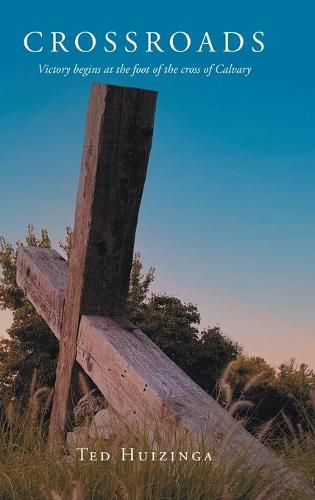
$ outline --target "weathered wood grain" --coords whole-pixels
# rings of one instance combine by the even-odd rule
[[[68,265],[64,258],[57,252],[52,249],[45,249],[24,247],[18,252],[17,263],[17,282],[19,287],[27,294],[28,298],[35,306],[37,311],[43,318],[58,339],[60,339],[63,315],[66,282],[68,271]],[[38,295],[38,290],[41,290],[41,296]]]
[[[143,332],[136,328],[132,330],[124,328],[112,319],[94,315],[83,315],[80,322],[78,338],[76,359],[102,392],[113,408],[127,423],[148,426],[154,430],[155,426],[167,428],[172,432],[185,430],[193,436],[203,436],[213,456],[214,463],[218,463],[223,457],[230,461],[243,460],[245,468],[262,467],[274,470],[276,482],[284,477],[288,484],[292,484],[305,491],[305,498],[311,498],[311,490],[258,441],[241,426],[210,396],[195,383],[148,338]],[[52,323],[56,337],[60,336],[60,326],[62,322],[62,311],[58,304],[63,301],[66,278],[66,265],[62,258],[57,258],[56,253],[42,249],[22,248],[19,251],[17,281],[38,311],[43,310],[44,318]],[[46,297],[54,310],[47,314],[46,309],[42,307],[42,297]],[[49,271],[50,279],[45,279],[47,267]],[[57,302],[51,299],[58,296]]]
[[[50,424],[50,440],[53,445],[64,438],[72,370],[76,355],[77,335],[81,314],[106,314],[117,315],[123,312],[127,297],[137,220],[145,179],[152,139],[156,97],[156,92],[127,88],[94,84],[92,88],[89,104],[85,138],[76,208],[72,250],[69,265],[69,273],[66,286],[63,318],[53,406]]]
[[[96,113],[101,116],[100,129],[94,130],[96,117],[88,117],[86,143],[77,204],[79,226],[85,226],[84,211],[89,206],[88,234],[81,305],[81,313],[116,316],[122,314],[126,303],[128,292],[138,214],[143,191],[151,146],[157,93],[138,89],[100,85],[93,88],[90,105],[93,109],[93,99],[98,101]],[[75,250],[85,244],[80,231],[78,240],[74,239],[73,245]],[[91,153],[97,146],[96,157],[90,157]],[[82,199],[82,189],[85,194]],[[92,197],[87,201],[86,196]]]

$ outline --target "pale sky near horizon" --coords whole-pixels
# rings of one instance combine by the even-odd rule
[[[11,243],[23,238],[28,222],[37,228],[47,227],[55,244],[64,237],[64,227],[72,225],[88,95],[92,80],[159,90],[154,141],[137,232],[136,249],[141,252],[145,265],[157,267],[155,290],[174,294],[199,306],[203,326],[218,324],[226,334],[241,344],[248,353],[262,356],[274,366],[292,357],[315,368],[315,268],[314,264],[315,246],[315,71],[312,33],[313,29],[314,8],[303,0],[294,7],[283,1],[257,6],[251,2],[218,4],[201,3],[193,10],[179,2],[160,4],[152,17],[145,4],[139,3],[137,13],[132,5],[122,7],[95,2],[95,9],[86,10],[77,2],[76,7],[38,4],[20,6],[18,19],[13,4],[5,7],[8,21],[2,30],[7,48],[1,55],[4,72],[1,79],[0,231]],[[28,54],[23,47],[23,35],[31,30],[65,31],[70,38],[77,32],[87,30],[96,33],[99,40],[106,31],[145,33],[149,30],[160,31],[163,40],[174,31],[188,31],[196,45],[204,31],[212,32],[218,46],[217,53],[147,54],[141,50],[129,55],[120,50],[113,54],[106,54],[100,47],[90,54],[80,54],[73,50],[66,54]],[[249,77],[143,76],[102,75],[98,77],[39,75],[38,65],[116,65],[157,65],[164,63],[193,66],[220,63],[254,67]],[[220,47],[220,32],[241,31],[247,39],[253,31],[264,31],[266,47],[264,53],[252,55],[246,48],[235,56],[222,54]],[[8,315],[0,312],[0,335],[8,324]]]

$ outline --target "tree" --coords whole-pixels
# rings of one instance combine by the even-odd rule
[[[6,400],[14,397],[22,399],[28,395],[28,390],[35,368],[42,385],[53,386],[58,348],[58,342],[46,324],[41,318],[16,284],[16,264],[17,250],[3,238],[0,238],[0,265],[1,269],[0,290],[0,309],[10,309],[13,313],[13,322],[7,333],[9,338],[0,340],[0,395],[2,403]],[[49,248],[51,244],[46,229],[42,230],[40,239],[36,238],[33,227],[29,225],[26,237],[26,245]],[[17,248],[22,244],[18,242]]]
[[[204,389],[209,393],[213,392],[220,376],[226,365],[237,357],[241,350],[240,346],[222,333],[219,326],[215,326],[215,327],[202,331],[197,343],[196,350],[194,357],[194,361],[191,372],[191,377]]]
[[[154,268],[150,268],[148,272],[144,272],[139,253],[134,258],[131,275],[128,300],[128,309],[129,319],[145,332],[163,351],[195,381],[209,393],[213,392],[218,378],[227,363],[236,357],[240,351],[240,347],[221,332],[218,326],[199,332],[200,316],[197,306],[190,303],[186,304],[176,297],[165,294],[155,294],[150,292],[150,287],[154,279]]]
[[[142,313],[142,320],[138,323],[140,328],[174,361],[185,371],[190,374],[194,363],[197,352],[196,348],[198,341],[198,330],[197,326],[200,321],[200,316],[196,306],[189,304],[182,303],[178,298],[167,295],[152,294],[148,301],[144,305]]]
[[[143,265],[141,261],[140,254],[136,251],[133,261],[130,277],[128,296],[127,309],[126,313],[129,319],[138,325],[143,321],[146,307],[148,301],[150,296],[150,287],[154,279],[155,268],[150,267],[146,273],[144,272]]]
[[[294,358],[291,358],[289,362],[283,363],[279,366],[279,373],[277,379],[278,386],[284,389],[294,398],[301,403],[304,404],[309,401],[311,388],[315,387],[315,374],[313,370],[309,368],[307,364],[304,363],[297,365]]]

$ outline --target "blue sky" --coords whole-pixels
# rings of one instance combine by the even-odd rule
[[[218,323],[227,334],[242,344],[249,353],[262,355],[274,365],[293,356],[315,367],[314,348],[315,256],[315,172],[314,113],[315,109],[314,60],[312,37],[313,10],[302,0],[295,8],[281,1],[262,4],[225,2],[224,8],[210,2],[187,7],[179,3],[158,3],[149,11],[148,4],[120,4],[116,6],[95,2],[91,4],[76,2],[76,7],[54,3],[49,6],[34,3],[24,7],[9,6],[2,25],[1,138],[0,233],[13,242],[23,237],[27,223],[33,223],[36,228],[47,227],[55,244],[63,237],[65,225],[72,224],[89,90],[92,80],[159,90],[154,142],[139,221],[136,244],[146,264],[157,268],[156,290],[172,293],[199,306],[204,326]],[[162,39],[174,31],[189,31],[194,44],[198,44],[204,31],[209,31],[216,42],[223,31],[239,31],[248,36],[255,31],[264,31],[266,48],[262,54],[251,54],[247,49],[236,55],[221,54],[218,41],[218,53],[146,54],[141,50],[127,56],[121,49],[114,54],[106,54],[99,48],[89,55],[72,51],[68,54],[29,54],[23,48],[23,35],[32,30],[66,32],[70,39],[78,31],[93,31],[99,38],[107,31],[161,32]],[[138,76],[133,78],[116,75],[94,77],[39,75],[38,65],[117,65],[123,62],[127,64],[157,65],[164,62],[179,65],[204,66],[212,63],[254,67],[249,77]],[[8,319],[0,312],[0,332]]]

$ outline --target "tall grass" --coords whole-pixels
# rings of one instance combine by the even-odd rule
[[[71,449],[54,451],[47,444],[47,416],[52,398],[52,390],[40,386],[35,370],[29,390],[28,404],[22,410],[17,402],[12,401],[8,404],[0,422],[0,500],[14,499],[59,500],[158,500],[162,499],[187,500],[269,500],[280,499],[287,500],[312,498],[288,486],[287,477],[277,476],[277,471],[267,467],[248,470],[246,456],[241,456],[236,462],[225,459],[197,462],[192,460],[184,461],[121,461],[121,446],[141,451],[172,450],[176,452],[192,449],[192,445],[187,436],[180,432],[167,437],[161,435],[161,431],[153,432],[147,428],[138,429],[123,427],[114,429],[110,440],[86,438],[82,427]],[[307,482],[314,485],[315,471],[315,435],[314,422],[310,421],[307,431],[300,429],[298,433],[284,412],[281,419],[285,428],[282,440],[272,441],[274,420],[269,421],[258,430],[257,439],[276,450],[282,459]],[[233,389],[229,383],[229,373],[233,365],[233,361],[226,369],[219,384],[225,400],[225,407],[232,416],[239,410],[249,408],[252,404],[244,398],[233,402]],[[80,454],[75,448],[85,446],[94,451],[108,451],[112,458],[107,461],[89,461],[86,452],[84,461],[80,461]],[[240,420],[232,430],[221,438],[220,447],[228,449],[232,435],[243,424]],[[80,377],[79,382],[81,393],[86,396],[90,389],[84,377]],[[260,374],[247,383],[244,393],[264,377]],[[200,451],[202,456],[207,450],[206,443],[201,440],[193,449]],[[84,419],[79,425],[88,425]],[[223,457],[229,455],[222,452]]]
[[[41,414],[39,419],[34,419],[34,408],[31,403],[23,414],[12,403],[7,409],[7,415],[0,425],[0,500],[14,499],[59,500],[115,499],[128,500],[174,499],[201,500],[245,500],[294,499],[305,498],[301,492],[288,490],[284,481],[275,485],[274,480],[266,471],[247,471],[242,460],[237,463],[183,462],[121,461],[120,456],[120,446],[151,451],[155,449],[154,440],[145,432],[141,433],[130,430],[127,436],[117,436],[113,443],[98,439],[93,442],[92,450],[108,450],[113,458],[108,462],[94,461],[79,461],[80,455],[74,451],[68,456],[61,452],[49,451],[46,440],[47,429]],[[305,433],[283,451],[283,455],[290,464],[300,470],[310,479],[314,460],[314,446],[311,442],[311,435]],[[187,444],[182,436],[178,436],[177,441],[172,443],[172,450],[184,450]],[[199,448],[201,453],[205,445],[201,442]]]

